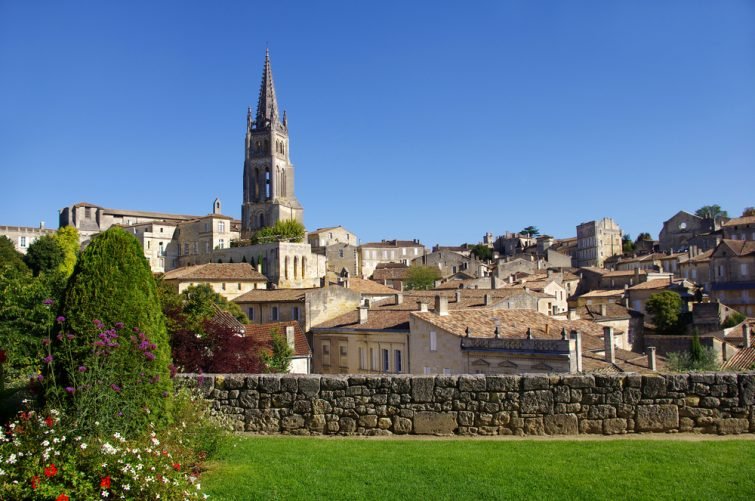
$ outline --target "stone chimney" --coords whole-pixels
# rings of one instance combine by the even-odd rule
[[[512,274],[510,274],[508,278],[508,282],[509,284],[513,284],[514,280],[514,275]]]
[[[495,332],[494,330],[495,337],[496,339],[500,338],[500,320],[497,318],[494,319],[495,325]]]
[[[656,348],[654,347],[649,347],[647,348],[648,354],[648,368],[653,371],[656,371]]]
[[[607,306],[605,303],[600,305],[600,314],[602,317],[606,317],[607,315]]]
[[[368,313],[369,307],[367,306],[361,306],[358,308],[359,314],[359,324],[365,324],[368,320]]]
[[[614,332],[612,327],[605,326],[607,327],[603,327],[604,341],[605,357],[605,361],[611,363],[616,363],[615,352]]]
[[[492,300],[492,295],[490,294],[485,294],[484,297],[484,305],[487,306],[491,305],[493,301]]]
[[[368,308],[370,308],[371,304],[371,299],[369,298],[364,298],[364,306]]]
[[[577,320],[578,318],[578,316],[575,308],[569,308],[567,314],[567,319],[570,320]]]
[[[751,330],[749,325],[746,320],[742,325],[743,347],[747,348],[751,347],[752,343],[751,334]]]
[[[435,313],[440,316],[448,316],[448,297],[441,295],[435,295]]]
[[[635,268],[634,272],[634,276],[635,282],[634,280],[634,285],[636,285],[640,283],[640,272],[639,268]]]
[[[490,277],[491,282],[490,287],[492,289],[496,289],[496,276],[491,274]]]
[[[395,303],[397,305],[399,305],[403,303],[403,294],[402,294],[399,293],[394,295]]]
[[[419,312],[427,312],[428,310],[428,304],[422,301],[417,301],[418,307]]]
[[[624,304],[625,308],[629,309],[630,305],[629,300],[629,298],[624,298]]]
[[[461,301],[462,294],[461,290],[456,290],[455,293],[455,299],[456,303],[460,303]]]
[[[579,373],[583,372],[582,353],[582,340],[581,333],[573,329],[570,334],[571,339],[575,340],[576,362],[576,369]]]

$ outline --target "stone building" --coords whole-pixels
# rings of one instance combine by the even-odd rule
[[[688,249],[693,242],[697,244],[700,249],[704,251],[715,247],[716,243],[715,237],[711,238],[706,238],[720,228],[719,221],[701,217],[682,210],[663,223],[663,226],[660,232],[658,245],[661,251],[682,251]]]
[[[247,239],[251,237],[252,233],[262,228],[274,225],[278,220],[295,220],[303,223],[303,208],[296,197],[294,190],[294,167],[290,160],[287,116],[285,110],[281,118],[279,114],[269,54],[266,54],[256,113],[253,118],[251,108],[248,109],[243,184],[242,227],[242,238]]]
[[[16,250],[22,254],[26,254],[28,247],[41,236],[54,234],[56,230],[46,229],[44,224],[42,221],[38,227],[0,226],[0,236],[5,236],[13,242]]]
[[[578,267],[593,266],[602,267],[605,259],[615,255],[619,255],[623,253],[622,234],[621,229],[613,219],[609,218],[604,218],[600,220],[585,222],[577,226],[577,254],[576,263]]]
[[[162,280],[174,286],[179,293],[192,286],[203,284],[209,285],[214,291],[229,300],[233,299],[255,289],[267,289],[267,278],[247,263],[224,264],[216,263],[208,263],[202,265],[185,267],[172,270],[164,274]]]
[[[440,272],[441,278],[446,278],[460,272],[464,272],[472,277],[477,278],[489,276],[489,265],[473,256],[469,252],[463,253],[445,249],[439,249],[415,258],[411,261],[410,265],[418,265],[436,267]]]
[[[335,227],[321,228],[307,234],[307,239],[312,248],[312,252],[327,257],[327,271],[341,276],[344,272],[353,277],[357,276],[359,272],[359,255],[358,240],[357,235],[340,226]]]
[[[710,257],[710,270],[711,276],[710,297],[748,316],[755,316],[755,240],[732,240],[724,239],[715,249]]]
[[[288,345],[292,350],[290,358],[290,365],[288,373],[293,374],[310,374],[312,371],[312,352],[308,342],[306,336],[298,322],[294,321],[276,322],[258,324],[249,324],[244,326],[245,336],[250,337],[272,352],[272,338],[274,333],[280,336],[284,336]]]
[[[221,207],[218,199],[214,204],[213,213],[187,222],[177,223],[172,244],[168,250],[168,258],[174,262],[172,267],[190,266],[214,261],[213,256],[215,251],[230,248],[233,241],[239,240],[240,236],[239,229],[231,217],[221,214]]]
[[[755,216],[745,216],[729,220],[722,225],[723,238],[733,240],[748,240],[755,241]]]
[[[417,240],[406,241],[404,240],[383,240],[380,242],[373,242],[360,245],[360,262],[361,266],[360,275],[364,278],[370,278],[375,270],[378,264],[385,263],[396,263],[409,264],[411,260],[425,254],[425,247]]]

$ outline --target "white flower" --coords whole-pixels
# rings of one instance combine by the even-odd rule
[[[17,457],[15,453],[12,453],[9,457],[7,461],[8,464],[15,464],[17,461]]]
[[[103,452],[107,454],[112,455],[116,454],[118,452],[116,448],[106,442],[106,443],[103,444],[101,449],[102,451]]]
[[[123,486],[123,490],[128,491],[130,490],[130,485],[128,484],[124,484]]]
[[[80,447],[83,451],[84,450],[87,448],[87,444],[85,443],[81,443]],[[79,438],[80,440],[80,437]]]
[[[44,440],[41,445],[44,447],[48,447],[50,444],[51,443],[47,440]]]
[[[103,490],[101,494],[103,498],[104,496],[106,499],[109,495],[109,492],[107,490]]]

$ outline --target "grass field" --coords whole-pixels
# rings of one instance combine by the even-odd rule
[[[410,440],[382,440],[235,436],[229,440],[202,476],[203,489],[214,499],[233,500],[266,499],[370,499],[374,500],[393,499],[652,499],[755,499],[755,441],[751,440],[472,440],[464,439]]]

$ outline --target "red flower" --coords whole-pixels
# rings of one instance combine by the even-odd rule
[[[174,463],[172,466],[175,471],[180,471],[181,465],[178,463]]]
[[[110,476],[105,476],[107,477],[102,478],[100,483],[100,487],[104,489],[109,489],[111,486],[111,480]]]
[[[47,478],[48,478],[52,477],[56,475],[58,471],[57,467],[53,464],[51,464],[51,465],[45,468],[44,469],[44,473]]]
[[[0,350],[0,364],[6,363],[5,362],[7,358],[5,350]]]
[[[30,417],[29,413],[25,411],[23,411],[22,413],[21,411],[20,418],[24,421],[28,421]]]
[[[71,499],[66,494],[62,493],[56,499],[56,501],[68,501]]]
[[[37,489],[37,488],[39,485],[40,481],[40,477],[36,476],[33,476],[31,479],[31,486],[33,490]]]
[[[47,416],[44,421],[47,426],[51,428],[54,424],[54,420],[51,416]]]

